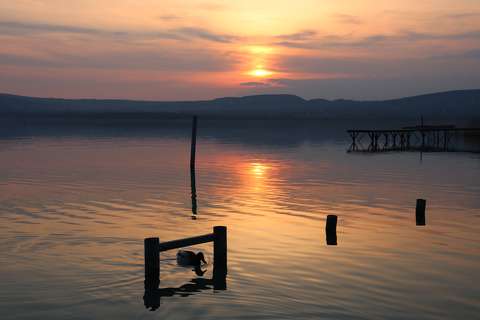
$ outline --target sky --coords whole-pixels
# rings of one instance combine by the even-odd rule
[[[351,99],[386,99],[447,90],[480,88],[480,0],[233,0],[227,1],[175,0],[0,0],[0,92],[45,97],[142,99],[147,100],[198,100],[255,94],[280,93],[296,94],[304,98]]]

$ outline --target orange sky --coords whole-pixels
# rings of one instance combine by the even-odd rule
[[[363,0],[243,1],[146,0],[142,1],[120,0],[17,0],[0,2],[0,92],[42,96],[117,98],[176,100],[206,99],[229,95],[242,95],[260,93],[291,93],[306,97],[380,99],[436,91],[480,87],[480,2],[476,0]]]

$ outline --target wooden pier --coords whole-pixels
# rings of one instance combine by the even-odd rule
[[[403,151],[443,152],[452,151],[450,144],[453,137],[460,133],[480,132],[480,128],[457,128],[454,126],[417,126],[413,127],[405,127],[401,129],[367,130],[359,130],[355,129],[347,131],[353,141],[348,151],[351,152],[380,152]],[[367,137],[367,146],[364,145],[365,139]]]

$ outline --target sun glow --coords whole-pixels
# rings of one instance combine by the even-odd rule
[[[264,176],[268,168],[269,167],[265,165],[260,163],[252,163],[251,166],[251,170],[252,174],[256,177],[260,177]]]
[[[255,77],[259,77],[261,78],[270,76],[274,73],[273,72],[262,68],[258,68],[249,72],[250,75]]]

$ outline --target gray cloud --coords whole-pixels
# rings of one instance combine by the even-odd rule
[[[216,42],[227,43],[232,42],[239,39],[239,37],[232,35],[215,33],[206,29],[194,27],[184,27],[182,28],[175,29],[171,31],[177,34],[179,34],[188,38],[197,38],[211,41]]]
[[[90,53],[88,57],[80,55],[74,55],[62,53],[54,53],[49,55],[49,58],[41,58],[29,56],[10,54],[4,54],[0,53],[0,65],[9,65],[52,68],[88,68],[105,70],[110,69],[122,70],[127,69],[157,71],[195,72],[208,71],[222,71],[231,70],[232,66],[238,62],[235,57],[229,55],[216,53],[205,50],[181,50],[169,51],[165,49],[159,51],[153,49],[149,51],[116,51],[105,54],[94,54]]]
[[[302,39],[296,39],[292,41],[287,40],[283,41],[274,42],[273,45],[296,48],[313,49],[340,47],[369,47],[379,45],[404,43],[406,42],[410,43],[433,40],[480,40],[480,30],[473,30],[465,32],[448,34],[432,33],[424,33],[408,30],[404,30],[394,34],[376,34],[357,39],[353,39],[349,36],[329,35],[318,37],[314,39],[307,39],[306,41],[302,41]]]
[[[432,59],[472,59],[477,60],[475,59],[480,59],[480,49],[472,49],[474,50],[470,50],[458,53],[450,54],[436,55],[429,57]]]
[[[242,86],[249,87],[269,87],[270,85],[268,83],[264,82],[244,82],[239,84]]]
[[[314,38],[317,34],[317,32],[313,30],[303,30],[301,31],[296,33],[279,35],[278,34],[277,38],[288,41],[301,41],[308,40]]]
[[[156,17],[160,20],[165,21],[173,21],[181,19],[181,17],[176,15],[172,15],[166,14],[167,15],[163,15]]]
[[[98,29],[86,27],[81,27],[61,25],[55,25],[40,23],[29,23],[10,21],[0,21],[0,30],[4,33],[11,33],[15,34],[20,33],[38,33],[42,32],[61,33],[67,33],[90,34],[95,34],[102,33],[102,31]]]
[[[262,82],[246,82],[240,83],[240,85],[245,87],[260,88],[265,88],[280,87],[285,85],[289,79],[277,78],[273,78],[275,79],[266,79]]]
[[[203,28],[193,27],[185,27],[156,31],[145,32],[127,31],[114,31],[105,29],[101,29],[89,27],[82,27],[63,25],[58,25],[39,23],[29,23],[9,21],[0,21],[0,32],[3,34],[22,35],[26,35],[42,33],[65,33],[86,35],[103,36],[121,38],[140,39],[151,38],[166,39],[184,41],[189,41],[197,39],[221,43],[228,43],[240,39],[234,35],[218,33]]]

